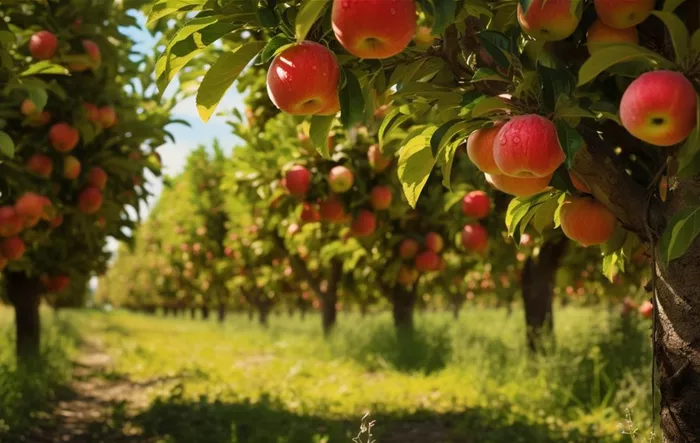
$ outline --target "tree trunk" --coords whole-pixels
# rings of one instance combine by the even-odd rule
[[[196,306],[195,308],[194,306],[190,308],[190,317],[192,320],[196,319]]]
[[[164,306],[162,310],[162,313],[164,317],[167,317],[169,313],[169,308],[166,306]]]
[[[208,306],[204,305],[206,306],[202,306],[201,310],[202,312],[202,320],[206,320],[205,321],[209,319],[209,315],[210,311]]]
[[[567,241],[563,236],[557,239],[549,240],[543,244],[537,257],[528,257],[522,272],[522,291],[527,332],[526,336],[528,347],[531,352],[541,352],[546,342],[553,343],[553,297],[554,281],[557,269],[567,249]]]
[[[307,310],[306,306],[301,306],[300,309],[300,317],[302,322],[305,321],[306,314]]]
[[[218,306],[218,321],[219,323],[223,323],[225,322],[226,314],[226,306],[225,302],[221,301]]]
[[[321,305],[322,313],[322,326],[324,335],[328,336],[332,330],[336,323],[337,317],[336,305],[337,301],[337,291],[339,282],[342,276],[342,262],[338,259],[333,259],[331,262],[331,270],[326,293],[321,293],[322,297]]]
[[[452,310],[453,318],[455,321],[459,320],[460,314],[462,308],[463,302],[464,304],[463,300],[454,300],[452,306]]]
[[[363,302],[364,303],[360,303],[360,313],[362,318],[364,318],[367,316],[368,310],[368,304]]]
[[[248,319],[251,323],[254,320],[255,312],[254,308],[251,305],[248,310]]]
[[[415,305],[417,300],[416,287],[415,285],[410,288],[397,284],[393,289],[391,296],[392,309],[394,324],[397,332],[401,332],[412,333],[414,329],[414,315]]]
[[[266,303],[261,303],[258,307],[258,317],[259,323],[263,328],[267,328],[269,325],[268,319],[269,319],[270,308],[270,304]]]
[[[37,279],[32,279],[22,272],[6,272],[5,277],[6,293],[15,310],[16,342],[16,352],[18,363],[27,364],[39,357],[40,353],[40,316],[39,312],[40,298],[44,285]]]

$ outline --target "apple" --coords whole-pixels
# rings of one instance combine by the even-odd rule
[[[99,46],[92,40],[84,39],[81,43],[85,52],[90,60],[90,64],[80,63],[73,63],[68,66],[69,70],[73,72],[80,72],[85,71],[89,69],[98,69],[101,63],[101,54]]]
[[[636,27],[632,27],[624,29],[617,29],[607,26],[601,20],[597,20],[588,28],[587,35],[587,45],[589,53],[593,54],[601,49],[613,44],[620,44],[624,43],[639,44],[639,37]]]
[[[88,173],[87,181],[88,185],[96,188],[102,190],[105,188],[108,178],[107,174],[102,168],[98,167],[92,167]]]
[[[79,131],[66,123],[56,123],[51,128],[49,134],[49,138],[54,149],[63,153],[71,151],[76,147],[79,141],[80,137]]]
[[[569,238],[580,243],[583,247],[602,244],[611,239],[615,232],[617,225],[617,220],[613,213],[601,203],[590,196],[578,197],[570,196],[565,199],[560,209],[560,221],[563,232]]]
[[[462,244],[467,251],[479,253],[480,254],[486,251],[488,244],[488,233],[484,227],[477,223],[465,225],[461,235]]]
[[[414,261],[416,269],[420,272],[426,272],[435,271],[439,269],[440,263],[440,257],[432,250],[428,249],[428,250],[423,251],[416,256]]]
[[[78,208],[82,213],[87,214],[93,214],[99,211],[103,201],[103,196],[101,191],[98,187],[88,186],[79,193],[78,200]]]
[[[531,0],[526,10],[522,9],[522,4],[518,1],[517,12],[517,16],[519,24],[526,33],[537,40],[550,41],[558,41],[566,38],[573,34],[579,24],[580,18],[580,12],[576,8],[572,8],[572,2],[578,0]]]
[[[419,245],[417,241],[413,239],[407,238],[403,239],[399,245],[399,255],[402,260],[410,260],[414,258],[418,251]]]
[[[418,272],[416,269],[406,265],[402,265],[399,269],[397,276],[397,282],[404,286],[410,286],[414,284],[418,280],[419,276]]]
[[[316,206],[308,202],[304,202],[303,206],[301,211],[300,218],[302,222],[307,223],[318,222],[320,219],[320,215],[318,210]]]
[[[46,111],[43,111],[40,113],[29,116],[28,115],[27,124],[32,127],[39,127],[44,126],[50,122],[52,117],[50,113]]]
[[[23,115],[28,116],[32,116],[37,115],[38,111],[38,110],[34,102],[30,99],[24,99],[20,106],[20,110]]]
[[[350,169],[344,166],[335,166],[330,171],[328,177],[329,186],[334,193],[344,193],[348,191],[352,188],[354,181],[354,174]]]
[[[643,302],[638,309],[639,313],[644,317],[649,319],[652,318],[653,314],[653,305],[650,301],[646,300],[648,301]]]
[[[560,145],[556,128],[553,122],[539,115],[531,114],[513,118],[502,126],[497,135],[494,145],[494,162],[503,175],[515,177],[543,177],[550,176],[565,161],[565,155]]]
[[[338,86],[340,75],[338,63],[333,53],[324,46],[310,41],[304,41],[286,49],[276,56],[269,68],[267,75],[267,92],[274,105],[284,112],[295,115],[335,115],[340,109],[338,94]]]
[[[114,108],[109,106],[105,106],[98,109],[99,116],[99,121],[103,129],[107,129],[113,127],[117,122],[117,117]]]
[[[382,172],[388,168],[392,162],[392,158],[384,156],[379,145],[375,144],[369,147],[368,152],[368,158],[369,164],[371,168],[374,172]]]
[[[53,163],[50,157],[43,155],[39,154],[35,154],[30,156],[27,162],[26,166],[28,171],[36,175],[44,178],[48,178],[51,176],[53,169]]]
[[[444,241],[441,235],[435,232],[429,232],[425,237],[424,242],[425,246],[430,250],[436,253],[441,252],[444,247]]]
[[[341,223],[345,221],[347,217],[343,203],[335,197],[331,196],[325,200],[320,203],[320,209],[319,209],[321,220],[328,222],[335,223]]]
[[[100,123],[100,111],[98,107],[92,103],[86,102],[83,105],[88,121],[98,124]]]
[[[575,189],[582,193],[587,194],[591,194],[592,192],[590,188],[584,181],[580,179],[578,174],[574,170],[569,170],[569,175],[573,185]]]
[[[42,196],[32,192],[26,192],[17,199],[14,206],[17,213],[21,218],[28,219],[40,218],[44,214],[46,205],[51,205],[49,200]]]
[[[519,197],[528,197],[537,194],[546,190],[549,186],[552,176],[542,177],[511,177],[504,175],[495,175],[485,174],[486,181],[494,187],[504,193]]]
[[[387,210],[391,206],[393,198],[393,194],[391,190],[388,186],[380,185],[372,187],[370,199],[372,207],[376,211]]]
[[[497,135],[505,122],[497,122],[491,127],[477,130],[471,133],[467,141],[467,154],[472,163],[482,172],[490,174],[500,174],[502,173],[496,164],[494,158],[494,146]]]
[[[697,94],[691,82],[681,73],[663,70],[644,73],[631,83],[624,93],[620,105],[620,117],[623,125],[628,132],[637,138],[648,143],[659,146],[670,146],[680,143],[690,135],[696,126]]]
[[[29,42],[29,50],[32,57],[38,60],[48,60],[54,57],[58,47],[58,39],[54,34],[46,30],[42,30],[32,35]]]
[[[423,48],[431,47],[434,42],[435,38],[432,34],[432,29],[428,27],[424,26],[418,26],[414,36],[414,40],[417,46]]]
[[[63,177],[70,180],[74,180],[80,175],[81,169],[81,162],[75,157],[71,155],[64,157],[63,166]],[[105,177],[106,180],[106,174]]]
[[[351,232],[357,237],[366,237],[371,235],[375,232],[376,226],[376,218],[374,214],[370,211],[366,210],[361,210],[352,222],[351,228]]]
[[[70,277],[63,275],[51,277],[46,281],[45,286],[49,293],[56,293],[60,292],[64,290],[69,286],[70,282]]]
[[[63,219],[63,215],[58,214],[60,215],[57,215],[49,221],[49,224],[51,228],[56,228],[60,227],[63,223],[64,217]]]
[[[302,197],[308,192],[311,181],[311,172],[303,166],[298,165],[294,166],[285,173],[284,184],[290,194],[297,197]]]
[[[8,260],[13,261],[20,259],[24,255],[25,251],[25,245],[23,241],[16,236],[6,238],[0,242],[0,254]]]
[[[398,54],[404,50],[414,37],[416,30],[416,9],[415,0],[363,0],[359,1],[343,0],[334,0],[331,15],[332,27],[336,38],[347,51],[360,58],[369,59],[382,59],[391,57]]]
[[[490,200],[487,194],[482,191],[471,191],[463,197],[462,206],[462,211],[464,215],[478,219],[482,219],[487,217],[490,211]]]
[[[23,222],[21,217],[13,206],[2,206],[0,209],[0,237],[7,237],[14,236],[21,232],[23,228]]]
[[[601,22],[610,27],[618,29],[624,29],[633,27],[641,23],[647,19],[655,7],[655,0],[594,0],[594,6],[599,19]]]

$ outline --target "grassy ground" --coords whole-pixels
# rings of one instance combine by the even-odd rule
[[[159,442],[216,443],[348,443],[359,432],[361,416],[368,411],[376,422],[373,432],[379,443],[598,442],[645,441],[650,413],[648,323],[637,319],[621,322],[619,315],[596,309],[567,308],[556,311],[557,350],[535,362],[523,350],[522,312],[515,311],[511,317],[498,310],[466,310],[457,324],[446,314],[419,315],[418,332],[412,339],[397,340],[388,315],[363,318],[341,315],[337,332],[327,341],[320,336],[320,318],[294,319],[273,316],[269,330],[263,330],[243,317],[231,317],[226,324],[123,313],[72,312],[64,314],[83,336],[99,341],[115,363],[99,376],[109,379],[130,379],[153,399],[137,416],[125,416],[124,407],[114,411],[113,423],[128,422]],[[624,433],[641,428],[634,439]],[[632,421],[626,421],[629,409]]]

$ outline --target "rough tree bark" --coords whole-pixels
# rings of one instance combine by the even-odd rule
[[[338,285],[342,276],[342,261],[338,259],[332,259],[331,264],[331,271],[328,280],[328,284],[325,292],[318,291],[321,295],[322,323],[323,331],[324,335],[328,336],[337,322],[337,312],[336,310]]]
[[[392,309],[394,324],[397,332],[412,333],[414,330],[414,311],[417,298],[416,289],[416,285],[409,287],[397,284],[392,288],[391,297]]]
[[[209,318],[210,311],[208,306],[206,305],[205,305],[201,307],[202,315],[202,320],[208,320]]]
[[[554,279],[561,260],[565,254],[568,241],[561,235],[560,237],[546,241],[541,248],[538,257],[529,257],[525,263],[522,273],[522,292],[526,324],[526,336],[528,347],[531,352],[541,352],[547,342],[552,343],[554,339],[552,334],[554,325],[553,313]]]
[[[40,301],[43,286],[39,280],[28,277],[24,272],[9,272],[5,274],[6,295],[14,307],[15,313],[16,339],[16,354],[19,362],[25,364],[32,362],[40,355],[40,315],[39,311]]]
[[[258,311],[258,317],[259,323],[263,328],[267,328],[269,325],[269,316],[271,304],[266,302],[262,302],[257,305]]]

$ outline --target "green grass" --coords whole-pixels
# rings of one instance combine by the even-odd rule
[[[516,310],[511,317],[501,310],[466,310],[458,323],[443,314],[419,315],[415,337],[397,339],[387,314],[366,318],[341,314],[337,331],[327,340],[322,339],[319,318],[295,319],[273,317],[268,331],[242,317],[233,317],[223,326],[208,322],[148,316],[121,312],[108,314],[72,312],[69,319],[85,334],[103,341],[116,363],[111,377],[127,377],[135,381],[159,381],[148,388],[153,400],[149,408],[131,420],[148,435],[160,437],[162,442],[213,443],[262,443],[349,442],[359,430],[360,419],[368,410],[377,423],[373,430],[378,443],[601,442],[642,441],[646,435],[627,436],[620,430],[634,427],[649,430],[650,366],[649,323],[634,318],[622,321],[618,314],[599,309],[563,308],[556,312],[557,349],[534,362],[524,349],[523,314]],[[628,426],[625,413],[630,410],[634,424]]]
[[[18,367],[14,357],[14,335],[13,314],[10,309],[0,306],[0,441],[25,441],[27,430],[36,425],[37,421],[46,417],[58,392],[67,384],[70,378],[71,366],[70,356],[73,354],[78,337],[75,331],[67,321],[57,319],[49,310],[42,312],[43,329],[41,358],[27,366]]]

